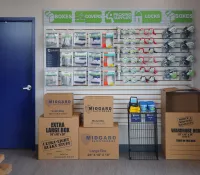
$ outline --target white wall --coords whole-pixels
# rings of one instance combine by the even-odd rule
[[[0,17],[36,17],[36,124],[37,122],[37,117],[43,113],[43,54],[43,10],[48,8],[53,9],[83,9],[90,8],[88,9],[108,8],[135,8],[133,9],[142,8],[155,8],[153,9],[160,8],[195,8],[200,7],[199,0],[125,0],[121,1],[109,0],[111,1],[105,0],[75,0],[71,1],[67,0],[0,0]],[[200,82],[195,81],[196,85],[200,86]],[[199,27],[198,30],[200,30],[200,23],[197,21]],[[200,61],[198,61],[198,68],[200,65]],[[198,36],[200,42],[200,33]],[[196,15],[200,13],[200,12],[197,12]],[[123,143],[123,140],[120,142]]]

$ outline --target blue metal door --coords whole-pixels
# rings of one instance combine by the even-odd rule
[[[34,20],[11,18],[0,18],[0,85],[0,148],[18,148],[20,149],[27,148],[25,149],[34,148],[35,143],[35,87],[34,80],[35,82],[34,49]]]

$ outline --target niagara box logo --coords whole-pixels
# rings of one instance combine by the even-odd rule
[[[102,12],[100,11],[76,11],[75,14],[75,22],[78,23],[101,23],[102,21]]]
[[[86,145],[87,145],[91,142],[96,143],[102,142],[106,143],[115,142],[117,138],[115,137],[117,136],[105,136],[101,135],[99,136],[95,136],[87,134],[82,134],[81,137],[82,142]]]
[[[193,21],[193,11],[191,10],[169,10],[165,12],[166,16],[168,21],[172,23],[192,23]]]
[[[108,23],[131,23],[132,21],[132,12],[130,11],[106,11],[105,14],[105,22]]]
[[[72,23],[72,11],[46,11],[44,12],[45,16],[44,14],[45,18],[45,21],[48,21],[48,23]]]
[[[89,114],[93,112],[99,112],[108,113],[112,112],[112,107],[108,107],[96,106],[87,105],[86,107],[85,105],[85,111]]]

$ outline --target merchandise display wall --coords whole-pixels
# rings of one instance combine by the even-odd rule
[[[92,1],[81,2],[77,1],[70,2],[70,4],[66,1],[61,0],[54,2],[56,1],[28,1],[22,0],[14,2],[8,0],[1,2],[0,10],[0,16],[13,17],[18,16],[23,17],[31,16],[36,18],[36,90],[36,132],[37,130],[37,117],[43,113],[43,107],[44,81],[43,74],[44,76],[43,51],[44,51],[43,44],[43,18],[42,14],[43,10],[48,8],[55,9],[63,9],[70,8],[75,9],[79,8],[84,9],[88,9],[96,8],[94,9],[105,8],[105,3],[107,8],[122,8],[124,9],[132,7],[137,8],[150,8],[155,9],[162,8],[166,9],[167,8],[190,9],[197,8],[199,2],[194,0],[188,1],[177,0],[177,1],[172,0],[167,2],[155,0],[148,3],[145,1],[128,1],[124,2],[122,7],[120,2]],[[144,89],[142,90],[139,88],[142,86],[123,86],[126,90],[125,92],[121,86],[107,87],[103,87],[105,89],[107,89],[106,94],[113,94],[119,103],[124,103],[122,104],[115,104],[115,121],[118,121],[120,124],[119,128],[120,132],[120,144],[127,144],[128,139],[126,138],[127,134],[127,126],[126,119],[127,115],[124,113],[128,99],[130,95],[134,95],[141,99],[147,99],[155,100],[159,106],[160,100],[160,86],[154,85],[149,87],[152,89],[149,92]],[[81,87],[76,87],[75,93],[75,97],[77,100],[82,99],[86,95],[99,93],[101,94],[98,88],[102,88],[102,87],[95,87],[95,91],[91,91],[89,85],[83,94],[78,92]],[[80,104],[76,106],[78,111],[82,110],[82,105]],[[199,24],[196,20],[195,27],[199,30]],[[200,85],[196,80],[197,78],[196,76],[193,83],[197,82],[195,85]],[[195,10],[195,16],[197,16],[199,12]],[[197,41],[199,36],[197,32]],[[9,12],[5,9],[10,9]],[[197,52],[199,50],[196,48]],[[199,61],[196,63],[199,64]],[[161,125],[161,123],[158,124]]]

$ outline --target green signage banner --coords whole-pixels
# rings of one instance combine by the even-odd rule
[[[45,11],[44,16],[45,14],[45,19],[50,23],[72,23],[72,11]]]
[[[132,23],[132,11],[106,11],[105,14],[105,22],[108,23]]]
[[[162,12],[160,11],[135,11],[135,22],[138,23],[161,23],[162,21]]]
[[[193,21],[193,11],[189,10],[191,11],[185,10],[167,10],[166,13],[165,13],[168,19],[171,23],[192,23]]]
[[[143,9],[135,10],[134,9],[128,10],[116,10],[109,10],[105,9],[99,10],[78,10],[74,9],[76,10],[48,10],[44,11],[44,25],[58,25],[71,24],[76,25],[86,24],[107,25],[112,24],[117,26],[119,24],[135,25],[140,24],[138,25],[155,24],[155,25],[164,24],[168,25],[171,23],[193,23],[194,21],[193,14],[193,10],[176,10],[170,9],[154,10],[147,10]]]
[[[75,11],[75,22],[78,23],[101,23],[102,21],[102,12],[100,11]]]

